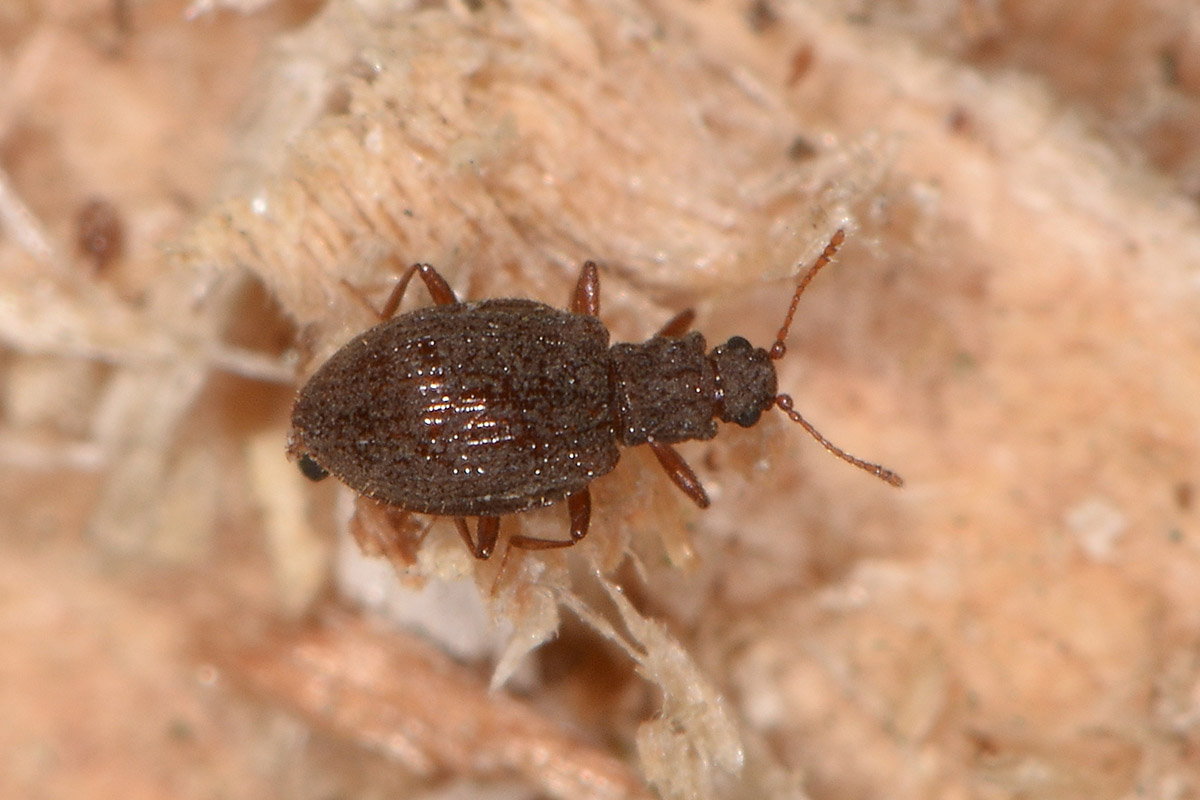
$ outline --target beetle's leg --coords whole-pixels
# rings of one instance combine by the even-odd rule
[[[573,546],[585,537],[589,529],[591,510],[591,501],[589,489],[585,488],[567,497],[567,502],[570,519],[570,538],[566,540],[552,540],[520,535],[512,536],[507,542],[500,566],[492,587],[493,596],[499,584],[500,577],[504,572],[513,547],[529,550],[559,549]]]
[[[589,530],[591,511],[591,504],[590,491],[586,488],[569,496],[567,502],[570,520],[570,534],[572,542],[577,542],[584,538]]]
[[[468,528],[466,519],[462,517],[455,517],[454,520],[456,527],[464,543],[467,547],[469,551],[475,554],[477,553],[476,546],[472,538]]]
[[[589,260],[583,264],[570,304],[570,312],[592,316],[598,316],[599,312],[600,288],[597,266],[594,262]]]
[[[476,533],[477,545],[475,556],[480,559],[486,559],[490,557],[494,549],[499,534],[499,516],[484,516],[479,518]]]
[[[567,503],[570,519],[570,538],[566,540],[555,540],[517,535],[509,538],[508,547],[516,547],[529,550],[539,550],[570,547],[577,543],[586,536],[590,525],[591,502],[589,489],[585,488],[567,497]]]
[[[656,336],[676,338],[680,337],[689,330],[695,318],[695,314],[694,310],[689,308],[679,313],[666,322],[662,328],[655,334]]]
[[[398,309],[408,285],[415,273],[420,275],[436,305],[453,305],[460,302],[449,285],[431,265],[425,264],[413,264],[403,274],[393,289],[379,314],[381,321],[385,321],[391,318]]]
[[[678,452],[668,444],[650,440],[649,445],[660,464],[674,483],[701,508],[708,508],[710,501],[706,492],[698,478]]]
[[[499,517],[493,516],[479,517],[475,540],[471,538],[466,518],[462,517],[455,517],[455,523],[460,535],[467,547],[477,559],[486,560],[491,556],[498,536],[499,524]]]

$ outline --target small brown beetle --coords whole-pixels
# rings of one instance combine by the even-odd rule
[[[587,534],[590,516],[589,483],[616,467],[620,446],[648,444],[671,480],[702,508],[710,504],[702,484],[671,444],[716,436],[716,419],[752,427],[766,410],[776,405],[835,455],[898,487],[903,482],[892,470],[855,458],[833,445],[795,411],[790,395],[778,394],[774,361],[785,356],[785,341],[802,292],[845,239],[840,229],[799,283],[770,352],[736,336],[707,353],[703,335],[688,331],[694,316],[690,310],[678,314],[647,342],[609,344],[609,332],[599,320],[599,278],[595,263],[584,263],[567,312],[527,299],[495,299],[463,304],[431,265],[415,264],[400,278],[379,316],[385,321],[348,342],[317,370],[295,399],[288,448],[305,476],[318,481],[331,473],[363,495],[410,512],[453,517],[464,542],[479,560],[490,557],[497,541],[500,517],[566,500],[570,518],[570,539],[554,540],[514,535],[508,547],[542,549],[572,546]],[[413,274],[419,274],[437,305],[394,316]],[[465,518],[480,518],[473,538]]]

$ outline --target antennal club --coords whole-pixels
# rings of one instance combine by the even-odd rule
[[[845,239],[844,229],[838,229],[834,234],[820,255],[800,280],[794,294],[783,324],[778,332],[776,340],[770,351],[770,359],[779,361],[786,353],[786,340],[797,309],[800,297],[808,285],[819,271],[829,263]]]

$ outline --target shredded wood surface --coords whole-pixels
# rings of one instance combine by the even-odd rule
[[[1200,18],[1190,2],[1010,3],[478,1],[18,2],[0,11],[0,573],[1,795],[17,797],[596,797],[987,797],[1180,797],[1200,789],[1197,615],[1200,458]],[[849,241],[804,297],[779,379],[800,410],[842,448],[898,470],[909,484],[899,493],[831,458],[781,415],[682,449],[714,499],[698,513],[636,449],[594,487],[592,534],[571,553],[520,554],[507,567],[471,560],[450,524],[403,529],[392,552],[404,575],[353,546],[351,494],[305,482],[283,456],[292,391],[327,355],[367,324],[404,264],[433,262],[463,297],[526,296],[562,306],[584,258],[602,263],[602,317],[617,340],[640,340],[688,305],[712,344],[738,333],[761,345],[775,334],[797,272],[843,224]],[[115,210],[123,245],[110,257],[80,248],[79,213],[100,200]],[[503,535],[563,536],[564,509],[506,519]],[[436,640],[470,666],[451,664],[411,632]],[[381,518],[361,517],[356,529],[380,536]]]

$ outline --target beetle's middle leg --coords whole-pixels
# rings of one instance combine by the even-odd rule
[[[586,536],[590,525],[591,502],[589,489],[585,488],[567,497],[567,503],[570,519],[570,538],[566,540],[556,540],[518,535],[510,537],[507,546],[530,550],[539,550],[569,547],[574,545]]]
[[[556,540],[520,535],[509,537],[496,579],[497,583],[504,571],[513,547],[529,550],[559,549],[573,546],[585,537],[590,526],[591,502],[589,489],[585,488],[567,497],[567,503],[570,520],[570,538],[566,540]],[[492,587],[494,593],[496,584]]]
[[[674,483],[701,508],[708,508],[710,501],[702,484],[690,467],[677,451],[668,444],[660,442],[650,441],[649,445],[660,464]]]

